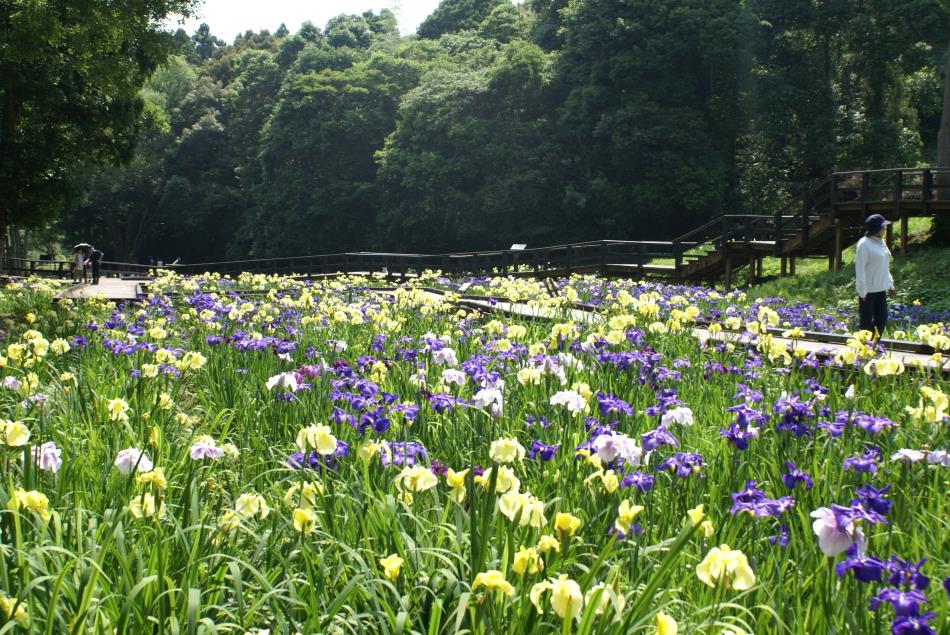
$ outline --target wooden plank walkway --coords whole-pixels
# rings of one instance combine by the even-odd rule
[[[97,284],[80,284],[74,285],[57,294],[53,300],[57,301],[63,299],[81,299],[102,298],[112,301],[135,300],[141,291],[140,285],[141,281],[102,277]]]

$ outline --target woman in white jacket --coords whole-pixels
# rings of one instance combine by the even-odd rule
[[[859,298],[859,311],[860,329],[871,331],[878,338],[883,334],[887,321],[887,296],[895,293],[893,279],[889,270],[891,254],[883,238],[886,226],[891,223],[879,214],[873,214],[865,220],[866,234],[857,243],[855,259],[856,277],[856,286]]]

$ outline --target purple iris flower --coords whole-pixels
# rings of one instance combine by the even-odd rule
[[[412,466],[416,464],[418,460],[427,456],[427,452],[424,446],[417,442],[406,441],[408,442],[391,442],[385,443],[390,452],[381,452],[380,455],[381,464],[385,467],[390,465],[399,466]]]
[[[757,429],[746,430],[736,423],[733,423],[729,429],[722,429],[719,431],[720,435],[728,440],[739,450],[744,450],[748,449],[750,440],[758,436]]]
[[[886,564],[878,558],[871,556],[867,556],[860,553],[857,544],[852,544],[847,551],[847,558],[836,564],[835,571],[838,576],[842,577],[850,571],[856,580],[863,582],[880,582],[883,574],[886,568]]]
[[[550,425],[548,420],[544,417],[536,417],[532,415],[528,415],[525,420],[525,427],[539,426],[541,429],[546,428]]]
[[[886,518],[874,511],[866,509],[861,505],[847,507],[831,504],[831,510],[835,516],[838,522],[838,526],[843,527],[854,521],[865,521],[871,524],[887,524]]]
[[[625,475],[620,484],[623,488],[631,487],[635,488],[638,492],[644,493],[651,490],[654,486],[655,480],[652,474],[635,471]]]
[[[543,444],[540,440],[535,439],[527,453],[531,459],[538,459],[543,462],[551,461],[555,456],[560,446],[556,444],[552,445]]]
[[[812,415],[812,403],[801,400],[800,395],[782,395],[773,405],[773,413],[782,417],[775,427],[776,431],[791,431],[796,437],[811,436],[811,431],[807,421]]]
[[[949,576],[943,580],[943,586],[946,593],[948,597],[949,600],[950,598],[950,576]]]
[[[306,378],[311,379],[315,378],[323,373],[324,369],[319,366],[315,365],[306,364],[301,366],[297,369],[296,373]]]
[[[865,473],[877,472],[878,468],[877,463],[881,455],[881,451],[874,447],[867,447],[865,451],[860,456],[850,457],[844,460],[844,469]]]
[[[875,435],[884,430],[898,427],[897,423],[885,417],[878,417],[862,413],[854,413],[852,418],[854,423],[870,434]]]
[[[634,409],[625,401],[615,395],[598,392],[595,396],[597,397],[600,411],[602,416],[606,416],[611,413],[630,415],[634,414]]]
[[[681,381],[681,374],[680,372],[663,367],[657,367],[655,370],[655,377],[657,382],[668,381]]]
[[[779,527],[779,533],[772,535],[768,537],[770,544],[785,547],[787,546],[790,538],[790,531],[788,526],[782,523]]]
[[[390,405],[399,399],[399,395],[388,393],[384,391],[378,391],[378,398],[386,405]]]
[[[891,485],[889,484],[879,490],[870,485],[856,489],[855,493],[859,497],[851,501],[852,506],[859,505],[882,515],[886,516],[892,506],[892,502],[883,497],[891,489]]]
[[[664,426],[660,426],[655,429],[642,435],[641,438],[641,444],[644,451],[649,452],[663,445],[670,445],[674,447],[679,447],[679,442]]]
[[[755,480],[747,481],[744,489],[731,495],[734,503],[729,512],[734,515],[740,511],[753,511],[753,505],[758,502],[766,498],[764,491],[757,489]]]
[[[378,406],[375,410],[364,413],[360,417],[359,430],[362,436],[368,427],[372,427],[377,434],[382,434],[388,430],[390,426],[390,420],[384,415],[388,414],[383,406]]]
[[[632,346],[638,347],[643,345],[644,341],[644,333],[642,330],[631,327],[625,334],[626,339],[629,341]]]
[[[758,425],[765,421],[766,416],[762,411],[754,409],[745,404],[728,407],[727,411],[736,413],[736,424],[746,429],[751,425]]]
[[[715,374],[728,374],[728,369],[723,363],[716,360],[711,360],[704,363],[703,367],[704,373],[704,379],[709,379],[709,377]],[[725,351],[716,351],[720,353]]]
[[[373,381],[362,379],[360,379],[353,382],[353,388],[363,397],[367,399],[372,399],[379,392],[379,388]],[[375,363],[375,358],[373,358],[373,363]]]
[[[921,591],[929,587],[930,579],[921,572],[920,570],[927,560],[926,558],[915,563],[892,556],[887,565],[889,576],[888,581],[895,586],[902,586],[906,588],[912,587],[916,590]]]
[[[631,534],[637,536],[641,535],[642,531],[642,526],[637,523],[632,523],[629,532],[625,533],[619,530],[614,526],[611,527],[608,533],[615,534],[620,541],[624,539]]]
[[[442,393],[432,394],[429,398],[430,404],[435,411],[440,414],[455,407],[459,403],[459,399],[450,395]]]
[[[606,424],[600,424],[596,418],[588,418],[585,423],[585,427],[588,433],[590,439],[594,439],[599,436],[605,434],[612,434],[619,422],[615,420]]]
[[[737,383],[737,391],[733,398],[734,400],[742,398],[744,401],[755,404],[760,403],[763,399],[763,394],[760,392],[750,388],[746,385],[742,383]]]
[[[400,413],[408,421],[414,421],[419,411],[419,406],[412,404],[398,404],[390,408],[390,413]]]
[[[918,616],[921,605],[927,603],[927,598],[918,590],[903,591],[893,588],[886,588],[870,599],[869,606],[870,610],[876,611],[882,603],[890,604],[898,617],[904,616],[911,617]]]
[[[345,424],[356,427],[356,421],[355,416],[345,411],[338,407],[333,407],[333,408],[329,416],[329,420],[338,424]]]
[[[677,452],[655,468],[655,471],[670,470],[675,471],[676,475],[681,478],[686,478],[695,472],[699,472],[704,464],[704,460],[701,454],[695,453]]]
[[[892,624],[891,631],[893,635],[937,635],[937,631],[932,628],[928,623],[938,615],[934,612],[930,612],[925,614],[916,616],[901,616],[896,618]]]
[[[808,490],[812,489],[813,485],[813,480],[808,473],[797,468],[794,463],[790,461],[786,461],[786,465],[789,470],[790,471],[782,476],[784,484],[788,489],[792,489],[799,483],[805,483],[805,489]]]
[[[734,503],[730,510],[731,515],[744,511],[751,513],[756,517],[777,517],[789,509],[794,505],[794,500],[788,496],[777,499],[768,499],[764,492],[756,487],[756,481],[748,481],[744,489],[732,495]]]
[[[336,469],[338,465],[337,461],[346,457],[349,450],[349,444],[341,440],[337,440],[337,445],[333,454],[327,455],[321,455],[315,451],[305,454],[302,452],[297,452],[290,455],[287,462],[287,466],[293,469],[298,470],[308,467],[315,470],[322,466],[332,469]]]

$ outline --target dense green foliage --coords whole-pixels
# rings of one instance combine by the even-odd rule
[[[430,252],[605,238],[670,238],[719,213],[767,213],[830,170],[934,163],[942,109],[942,74],[950,38],[950,10],[939,0],[714,0],[601,0],[534,0],[518,5],[500,0],[445,0],[413,36],[399,36],[391,11],[338,16],[321,29],[307,22],[298,31],[248,32],[226,46],[204,28],[194,35],[175,34],[181,53],[152,77],[144,92],[150,124],[130,165],[91,174],[86,198],[66,211],[63,226],[70,238],[93,240],[115,259],[199,261],[368,249]]]
[[[163,115],[154,103],[143,100],[139,93],[147,77],[166,60],[174,39],[159,24],[170,14],[187,12],[195,0],[147,0],[136,2],[95,2],[88,0],[1,0],[0,5],[0,231],[11,222],[34,227],[49,219],[75,189],[77,173],[109,163],[130,160],[140,128]],[[113,188],[117,195],[128,198],[127,187]]]
[[[902,255],[896,245],[892,245],[894,257],[891,268],[896,287],[896,296],[892,302],[910,305],[922,305],[936,312],[950,312],[950,251],[947,247],[925,244],[924,240],[930,233],[930,223],[922,219],[917,219],[910,226],[912,240],[906,255]],[[778,259],[768,258],[764,264],[764,273],[769,280],[752,288],[750,293],[763,297],[780,297],[819,306],[835,306],[855,310],[854,246],[843,251],[843,265],[840,271],[829,271],[825,257],[798,261],[796,276],[778,277],[780,266]]]

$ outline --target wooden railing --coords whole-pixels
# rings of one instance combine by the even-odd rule
[[[310,275],[384,272],[389,275],[402,277],[427,270],[440,270],[448,274],[472,274],[508,273],[518,270],[536,273],[593,270],[607,271],[608,265],[624,265],[640,274],[661,271],[680,276],[688,258],[701,258],[706,251],[759,243],[759,253],[772,242],[776,254],[782,254],[782,241],[794,234],[801,236],[797,244],[807,245],[812,224],[819,218],[836,219],[839,213],[862,211],[887,203],[898,213],[910,208],[915,214],[950,213],[950,168],[900,168],[836,173],[792,198],[783,208],[770,215],[722,215],[670,241],[631,241],[601,240],[519,250],[487,250],[437,254],[415,254],[372,252],[351,252],[306,256],[168,265],[163,266],[182,274],[199,275],[206,272],[234,275],[246,272],[253,273]],[[60,260],[31,260],[7,258],[2,267],[9,274],[70,278],[72,262]],[[146,276],[156,267],[151,265],[103,261],[101,275],[129,277]],[[669,265],[650,264],[658,260],[671,261]]]
[[[835,207],[851,204],[866,205],[885,202],[900,204],[924,204],[950,201],[950,168],[903,168],[897,169],[868,170],[836,173],[832,175]]]
[[[432,254],[412,254],[369,252],[353,252],[296,257],[188,264],[169,267],[179,273],[196,275],[207,272],[223,274],[256,273],[274,273],[312,275],[344,273],[386,272],[391,275],[403,276],[429,269],[442,271],[448,274],[466,273],[475,275],[499,272],[510,272],[519,269],[537,272],[556,270],[596,269],[609,264],[644,265],[655,259],[675,258],[674,244],[669,241],[612,241],[605,240],[518,250],[494,250]]]
[[[26,259],[7,257],[3,262],[3,271],[10,275],[19,276],[33,276],[63,278],[72,278],[73,260]],[[155,270],[154,266],[120,262],[102,261],[100,265],[100,272],[102,276],[124,277],[149,276],[150,270]]]

